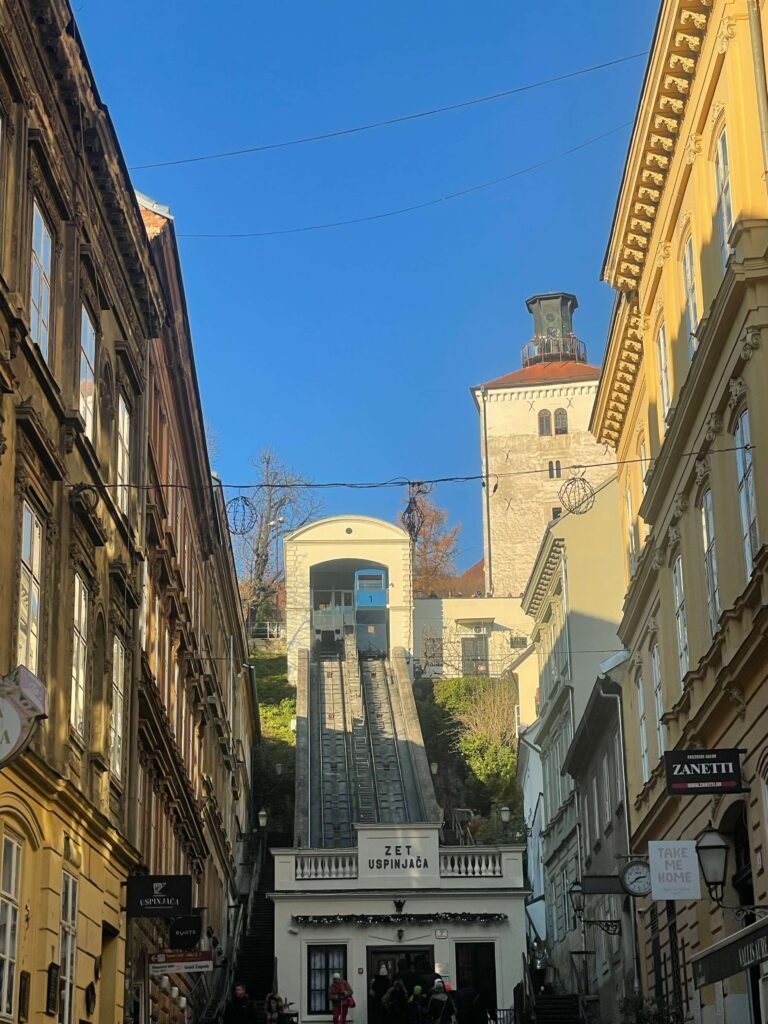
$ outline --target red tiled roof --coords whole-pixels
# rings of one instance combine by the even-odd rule
[[[596,380],[600,377],[601,369],[592,365],[571,360],[537,363],[487,382],[483,385],[488,388],[509,388],[543,384],[573,382]]]

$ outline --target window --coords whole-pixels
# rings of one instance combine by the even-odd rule
[[[549,461],[548,467],[549,475],[550,480],[555,478],[555,465],[553,461]]]
[[[22,520],[22,529],[17,651],[17,662],[36,674],[38,669],[38,656],[40,609],[42,546],[42,528],[41,521],[27,501],[23,503]]]
[[[625,797],[624,788],[623,753],[621,735],[618,728],[614,735],[614,768],[616,791],[616,807],[621,806],[624,802]]]
[[[177,505],[176,482],[176,466],[174,453],[172,448],[168,449],[168,468],[167,479],[168,485],[167,489],[168,523],[170,530],[175,539],[176,533],[176,509]]]
[[[328,991],[330,987],[333,973],[340,973],[342,978],[346,978],[346,946],[339,945],[316,946],[312,945],[307,949],[308,959],[308,1013],[313,1014],[323,1014],[330,1013],[331,1009],[328,999]]]
[[[553,521],[557,520],[561,517],[562,513],[562,507],[556,506],[551,508],[551,517]]]
[[[654,705],[656,721],[658,754],[660,759],[663,755],[665,750],[664,725],[662,718],[664,712],[660,663],[660,658],[658,644],[654,644],[650,653],[652,678],[654,693]]]
[[[76,572],[74,580],[74,609],[72,678],[70,722],[80,736],[84,736],[84,717],[85,687],[87,660],[87,607],[88,593],[83,578]]]
[[[60,930],[60,953],[59,957],[60,973],[60,991],[58,1024],[71,1024],[73,1017],[73,1005],[76,986],[77,914],[78,881],[64,870],[62,888]]]
[[[52,253],[52,238],[50,230],[38,203],[34,201],[33,209],[30,302],[30,337],[38,346],[43,357],[47,359],[49,338]]]
[[[738,480],[738,490],[739,506],[746,574],[748,578],[751,576],[758,545],[756,503],[755,505],[753,470],[750,442],[751,435],[748,410],[744,410],[738,418],[734,432]]]
[[[678,555],[673,566],[673,589],[676,625],[679,668],[681,683],[689,667],[689,660],[685,600],[683,580],[682,557]]]
[[[589,858],[592,848],[591,842],[590,825],[589,801],[586,794],[582,804],[582,810],[583,830],[585,855]]]
[[[695,276],[693,260],[693,249],[692,236],[688,235],[683,250],[682,262],[683,282],[683,324],[688,347],[689,359],[692,359],[698,347],[698,338],[696,334],[698,327],[698,315]]]
[[[550,436],[552,432],[551,423],[551,413],[547,410],[539,411],[538,420],[539,436]]]
[[[726,131],[724,127],[717,141],[715,157],[716,211],[722,267],[725,270],[730,252],[729,238],[733,225],[729,173],[729,163]]]
[[[701,511],[702,534],[704,549],[704,558],[708,616],[710,631],[713,637],[718,628],[720,613],[720,605],[717,572],[717,563],[715,545],[714,522],[711,490],[707,489],[702,497]]]
[[[122,778],[123,764],[124,714],[125,678],[125,646],[116,634],[113,639],[112,682],[112,697],[110,723],[110,765],[113,775],[118,779]]]
[[[124,515],[128,515],[130,494],[130,414],[124,397],[121,393],[118,397],[117,438],[117,501],[119,509]]]
[[[665,419],[669,410],[671,398],[669,382],[666,337],[663,323],[659,328],[657,336],[657,353],[660,395],[662,418]]]
[[[628,537],[628,554],[630,575],[634,575],[637,563],[637,550],[635,528],[633,518],[631,490],[628,485],[625,492],[625,502]]]
[[[604,753],[602,761],[603,789],[603,815],[602,819],[603,827],[606,828],[610,825],[613,812],[611,800],[611,781],[610,768],[608,754]]]
[[[641,478],[642,490],[643,496],[646,492],[647,488],[647,484],[646,480],[648,472],[648,464],[647,449],[645,439],[641,438],[638,450]]]
[[[561,463],[558,459],[555,463],[555,477],[559,479],[561,476]]]
[[[568,421],[567,410],[560,408],[555,411],[554,421],[555,435],[563,435],[568,433]]]
[[[96,342],[95,329],[86,308],[82,305],[81,310],[80,376],[79,393],[79,411],[85,423],[85,432],[90,441],[94,441],[95,391],[95,354]]]
[[[641,675],[636,678],[637,703],[638,707],[640,749],[641,761],[642,779],[644,783],[648,781],[649,777],[649,768],[648,749],[647,726],[644,699],[644,685]]]
[[[563,911],[563,917],[564,935],[571,929],[571,915],[569,912],[569,895],[568,874],[567,865],[562,868],[561,877],[561,895]]]
[[[4,836],[2,842],[2,864],[0,872],[0,1013],[4,1016],[12,1017],[14,1013],[14,994],[16,986],[16,967],[17,955],[21,858],[21,845],[10,836]]]

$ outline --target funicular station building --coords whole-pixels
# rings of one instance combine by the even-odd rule
[[[334,972],[347,978],[355,992],[354,1022],[365,1024],[369,1015],[367,992],[383,963],[392,977],[403,960],[416,975],[433,969],[455,988],[470,984],[484,995],[489,1007],[510,1008],[521,973],[525,939],[523,846],[456,846],[443,827],[443,810],[437,805],[412,690],[412,633],[411,540],[399,526],[363,516],[336,516],[302,527],[284,540],[289,674],[297,689],[296,807],[293,848],[275,849],[275,957],[280,989],[296,1004],[301,1021],[324,1021],[332,1016],[327,993]]]

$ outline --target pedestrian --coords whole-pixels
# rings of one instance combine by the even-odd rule
[[[427,1006],[427,1015],[434,1024],[456,1024],[456,1008],[453,1000],[446,990],[442,980],[437,980]]]
[[[458,985],[455,999],[457,1011],[457,1016],[458,1024],[477,1024],[475,1014],[478,994],[471,982],[463,980]]]
[[[266,1024],[281,1024],[285,1006],[283,998],[279,993],[271,992],[266,996],[265,1003],[265,1014]]]
[[[409,1024],[423,1024],[426,1015],[427,1001],[422,985],[416,983],[409,1001],[409,1012],[408,1014]]]
[[[234,987],[233,998],[228,1002],[224,1016],[224,1024],[256,1024],[256,1010],[251,1000],[249,999],[245,985],[241,982],[237,982]]]
[[[333,1024],[346,1024],[348,1010],[355,1005],[353,998],[353,991],[347,980],[342,978],[337,971],[332,977],[332,981],[329,990],[329,1001],[331,1005],[333,1014]]]
[[[384,997],[391,987],[391,983],[386,964],[382,963],[379,968],[378,973],[373,979],[369,988],[369,995],[370,999],[369,1010],[369,1018],[370,1024],[382,1024],[385,1019],[385,1009],[382,1002]]]
[[[540,940],[535,943],[533,954],[533,958],[532,981],[535,995],[543,992],[545,987],[548,961],[547,953],[545,944]]]
[[[386,1011],[386,1019],[389,1024],[408,1024],[409,998],[406,986],[402,979],[396,978],[383,1000],[383,1005]]]

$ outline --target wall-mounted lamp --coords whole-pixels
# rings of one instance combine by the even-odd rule
[[[438,762],[430,762],[430,770],[433,777],[437,775],[439,767]]]
[[[258,823],[259,827],[263,829],[266,828],[268,820],[268,815],[266,810],[262,807],[259,811],[257,816],[258,818]]]
[[[607,934],[612,935],[617,935],[621,933],[621,921],[617,919],[588,919],[584,918],[584,910],[585,898],[582,884],[580,880],[575,880],[571,885],[569,889],[569,895],[575,916],[581,922],[586,925],[593,925],[599,928]]]

